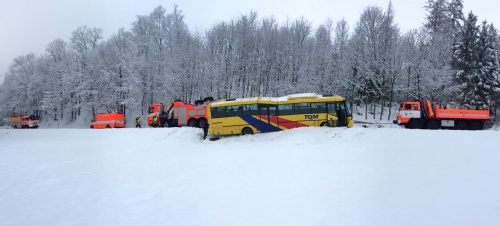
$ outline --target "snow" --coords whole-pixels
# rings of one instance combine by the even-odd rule
[[[500,220],[500,151],[500,131],[411,130],[398,127],[356,128],[302,128],[274,133],[226,137],[216,141],[201,140],[202,130],[193,128],[123,129],[96,130],[86,129],[49,129],[27,130],[0,129],[0,225],[497,225]]]
[[[258,100],[258,98],[257,97],[254,97],[250,98],[240,98],[232,99],[231,102],[245,102]],[[228,101],[229,100],[217,100],[219,101],[211,102],[212,106],[216,106],[222,103],[224,103]]]
[[[231,102],[245,102],[259,100],[267,101],[282,102],[283,102],[287,101],[292,98],[298,99],[296,98],[303,98],[307,97],[312,98],[324,98],[323,95],[319,95],[315,93],[299,93],[297,94],[293,94],[285,96],[279,97],[259,97],[245,98],[241,98],[231,99]],[[217,106],[221,104],[226,102],[228,100],[220,100],[212,103],[212,106]]]

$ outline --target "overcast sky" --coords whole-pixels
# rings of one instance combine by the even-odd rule
[[[104,0],[14,0],[2,2],[0,9],[0,82],[3,82],[3,76],[15,57],[31,53],[38,55],[44,54],[46,46],[55,39],[61,38],[68,42],[72,31],[82,26],[103,28],[105,40],[121,28],[129,30],[137,15],[147,15],[156,7],[160,5],[166,8],[167,13],[172,12],[174,4],[177,4],[185,17],[185,21],[191,31],[203,31],[215,23],[229,20],[252,10],[257,11],[259,18],[273,16],[281,23],[288,18],[293,19],[304,17],[316,27],[329,18],[335,22],[344,18],[353,26],[366,6],[375,5],[380,6],[386,9],[389,0],[209,0]],[[400,27],[402,31],[418,28],[422,25],[426,13],[423,7],[427,0],[392,0],[395,11],[395,21]],[[478,16],[480,21],[486,19],[500,29],[500,16],[497,12],[500,7],[500,0],[465,0],[464,7],[465,14],[472,10]]]

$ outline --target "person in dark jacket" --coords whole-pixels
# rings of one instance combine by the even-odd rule
[[[138,114],[135,121],[136,123],[136,128],[141,128],[140,120],[140,116]]]
[[[206,139],[208,133],[209,125],[207,121],[203,127],[204,135],[203,139]]]

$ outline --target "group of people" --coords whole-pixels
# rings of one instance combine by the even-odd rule
[[[154,127],[158,127],[158,119],[156,115],[154,115],[152,121],[152,125],[150,126]],[[136,124],[136,128],[141,128],[141,124],[140,117],[138,114],[135,120]]]
[[[154,127],[158,127],[158,119],[156,115],[154,115],[152,121],[152,125],[150,126]],[[136,128],[141,128],[141,124],[140,117],[138,114],[135,120],[136,124]]]

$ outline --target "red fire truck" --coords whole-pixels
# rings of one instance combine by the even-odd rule
[[[36,114],[32,114],[34,115],[24,116],[11,116],[9,122],[10,122],[10,126],[14,128],[15,129],[20,128],[24,129],[25,128],[38,128],[40,125],[40,120],[39,116]]]
[[[148,110],[148,125],[152,127],[172,127],[181,126],[198,127],[203,128],[207,122],[207,110],[206,106],[209,102],[213,101],[213,97],[208,97],[202,100],[197,100],[194,105],[185,103],[179,100],[170,99],[167,104],[160,103],[151,105]],[[155,116],[157,119],[153,120]]]

